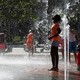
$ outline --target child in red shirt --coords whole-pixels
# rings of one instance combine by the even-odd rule
[[[27,36],[26,44],[29,51],[32,51],[32,56],[33,54],[33,32],[32,34],[31,30],[29,30],[29,34]]]
[[[60,15],[56,15],[52,18],[53,22],[53,23],[50,30],[51,32],[49,37],[47,38],[52,41],[50,55],[51,55],[52,67],[53,68],[47,70],[51,71],[58,71],[59,70],[58,65],[59,61],[58,48],[59,44],[62,44],[63,42],[61,36],[59,35],[61,32],[60,25],[61,19]]]

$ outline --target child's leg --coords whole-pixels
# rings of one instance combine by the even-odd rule
[[[74,52],[75,64],[76,62],[76,52]]]
[[[71,64],[71,56],[69,51],[69,61]]]

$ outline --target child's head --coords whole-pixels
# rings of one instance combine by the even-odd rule
[[[29,33],[33,31],[29,30]]]
[[[75,33],[75,29],[72,29],[71,27],[70,32],[74,34]]]
[[[61,19],[60,15],[54,15],[56,16],[52,17],[52,19],[54,22],[55,23],[62,21],[61,20]]]

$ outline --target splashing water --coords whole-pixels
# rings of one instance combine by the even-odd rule
[[[64,72],[65,80],[69,78],[69,76],[67,77],[65,76],[69,75],[68,72],[70,71],[67,70],[69,66],[69,28],[70,26],[68,24],[68,18],[67,20],[66,15],[63,16],[63,20],[64,30],[63,28],[64,36],[64,60],[65,64],[64,67],[65,65],[64,70],[65,74]],[[67,53],[67,57],[66,55]],[[67,60],[67,61],[66,62],[66,60]],[[68,65],[67,66],[67,64],[68,64]]]
[[[13,74],[10,72],[1,71],[0,74],[0,80],[13,80],[14,78]]]

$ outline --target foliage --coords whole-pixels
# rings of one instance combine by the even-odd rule
[[[80,26],[80,3],[76,2],[75,4],[70,5],[69,9],[68,18],[70,26],[78,30],[78,29]]]
[[[35,12],[33,14],[33,10],[34,11],[36,6],[35,1],[37,0],[1,0],[0,5],[1,9],[0,13],[0,17],[4,18],[3,19],[7,18],[11,20],[12,19],[16,19],[20,21],[24,20],[28,19],[26,20],[32,19],[36,17],[34,14]]]
[[[1,23],[0,29],[1,27],[0,32],[5,30],[4,29],[8,30],[7,31],[8,39],[8,41],[12,40],[10,39],[12,34],[14,36],[15,35],[19,35],[23,36],[31,27],[33,24],[33,23],[37,17],[36,13],[37,14],[36,8],[37,4],[37,0],[0,0],[0,25]]]
[[[70,26],[73,28],[77,29],[77,30],[80,29],[79,27],[80,27],[80,0],[77,1],[75,0],[50,0],[48,1],[48,10],[47,11],[49,15],[53,13],[54,14],[53,11],[56,11],[55,8],[57,9],[58,8],[59,10],[57,11],[59,13],[60,10],[62,10],[62,13],[61,14],[63,14],[66,13],[67,14],[67,17],[69,21]],[[70,6],[68,10],[66,9],[66,4],[68,4],[69,2]],[[79,1],[79,2],[78,1]],[[52,15],[51,16],[52,16]],[[49,16],[50,17],[50,16]],[[80,30],[79,30],[80,31]]]
[[[13,41],[13,42],[17,42],[20,41],[20,36],[14,36]]]

